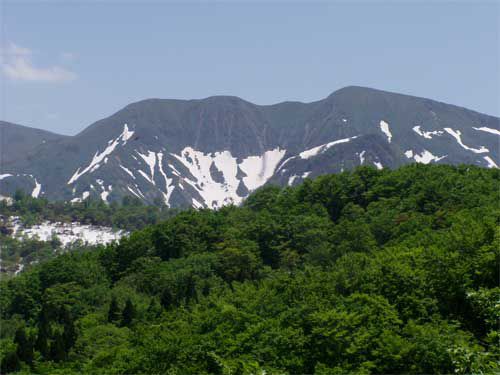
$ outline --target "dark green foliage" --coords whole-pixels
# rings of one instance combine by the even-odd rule
[[[66,350],[64,344],[64,338],[62,334],[57,332],[54,336],[53,340],[50,347],[50,359],[55,362],[59,362],[65,360],[66,358]]]
[[[241,207],[226,207],[216,211],[186,211],[162,223],[145,228],[114,244],[87,252],[67,253],[1,283],[2,326],[25,327],[28,333],[37,332],[36,348],[43,358],[32,363],[34,373],[103,373],[252,374],[265,372],[271,374],[420,373],[495,373],[500,359],[498,317],[500,243],[498,193],[500,186],[500,172],[468,166],[410,165],[394,171],[360,167],[357,171],[321,177],[293,188],[264,187],[249,197]],[[17,369],[24,365],[18,354],[14,328],[0,335],[2,368]]]
[[[40,352],[41,355],[45,358],[49,358],[49,346],[48,341],[51,335],[49,317],[46,309],[43,305],[39,315],[38,324],[38,331],[37,338],[35,344],[35,349]]]
[[[120,312],[118,304],[116,297],[113,296],[110,303],[107,316],[107,321],[111,323],[116,322],[118,321],[120,316]]]
[[[131,300],[127,299],[125,306],[122,312],[121,325],[126,327],[130,327],[131,326],[136,314],[135,308]]]
[[[208,210],[197,211],[189,210],[179,214],[174,218],[161,224],[153,231],[152,240],[156,254],[164,260],[186,256],[190,254],[210,251],[219,238],[220,235],[218,231],[220,218]]]
[[[156,298],[152,298],[148,307],[147,312],[147,318],[149,319],[153,319],[158,318],[161,313],[161,306],[158,302]],[[168,301],[165,301],[165,303],[168,303]]]
[[[17,329],[14,339],[14,342],[17,346],[17,350],[16,352],[18,359],[28,364],[31,364],[33,360],[33,344],[26,334],[24,327],[22,327]]]
[[[63,343],[66,353],[73,347],[75,343],[77,338],[77,334],[75,325],[73,317],[69,309],[65,308],[63,310],[62,318],[63,332],[62,336],[63,340]]]
[[[2,374],[6,374],[20,370],[21,366],[21,364],[18,356],[16,352],[17,351],[10,351],[6,353],[5,353],[2,358],[0,364],[0,373]]]
[[[43,262],[54,258],[61,249],[61,242],[56,235],[48,241],[42,241],[26,238],[22,240],[10,237],[11,227],[4,222],[3,217],[16,216],[20,217],[24,225],[30,226],[46,220],[53,222],[79,222],[83,224],[89,224],[112,227],[128,231],[140,229],[174,216],[180,211],[176,209],[169,209],[163,205],[155,206],[145,206],[136,198],[125,197],[121,205],[115,202],[108,205],[99,200],[87,200],[81,203],[51,202],[44,198],[33,198],[21,191],[17,191],[13,205],[7,205],[4,201],[0,201],[0,242],[4,245],[0,247],[0,254],[2,261],[2,271],[12,275],[18,270],[19,264],[28,265]],[[81,240],[67,246],[65,250],[94,250],[99,247],[83,247]],[[127,262],[126,257],[122,257],[122,262]],[[134,251],[129,249],[133,255]]]
[[[169,289],[165,288],[161,295],[161,304],[163,308],[167,309],[171,307],[173,305],[174,301],[172,294]]]

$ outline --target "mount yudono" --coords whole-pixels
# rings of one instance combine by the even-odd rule
[[[3,168],[0,175],[0,194],[12,194],[18,187],[38,197],[79,201],[91,196],[109,202],[130,194],[150,203],[161,200],[171,207],[189,206],[216,208],[226,204],[241,202],[250,192],[267,183],[294,185],[306,178],[351,169],[361,165],[370,165],[380,168],[392,168],[413,162],[423,163],[472,164],[487,167],[499,166],[500,119],[436,101],[360,87],[346,87],[319,101],[310,103],[288,102],[263,106],[253,104],[236,97],[220,96],[197,100],[173,100],[151,99],[131,104],[108,118],[96,122],[75,136],[63,136],[2,121]]]

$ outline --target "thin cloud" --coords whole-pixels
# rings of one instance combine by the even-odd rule
[[[21,81],[40,82],[66,82],[75,80],[77,76],[75,73],[59,66],[42,67],[38,67],[34,65],[32,57],[32,51],[27,48],[19,46],[11,42],[7,47],[2,50],[2,55],[1,59],[2,71],[4,75],[13,80]]]

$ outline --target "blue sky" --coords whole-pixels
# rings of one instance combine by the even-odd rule
[[[198,2],[176,3],[165,1],[22,1],[0,0],[2,19],[1,119],[66,134],[75,134],[97,120],[110,115],[132,102],[152,97],[191,99],[223,94],[238,96],[258,104],[270,104],[286,100],[315,101],[346,85],[360,85],[435,99],[493,115],[500,116],[500,3],[496,1],[429,1],[399,2],[393,1],[347,2],[333,1],[320,3],[302,2]]]

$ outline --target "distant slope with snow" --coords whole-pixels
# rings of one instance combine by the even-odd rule
[[[0,195],[12,194],[19,187],[32,195],[75,202],[91,197],[108,202],[132,195],[148,203],[161,201],[171,207],[202,207],[217,208],[227,204],[238,204],[252,191],[265,184],[294,185],[308,178],[327,173],[335,173],[365,165],[381,168],[393,168],[410,163],[425,163],[472,164],[495,169],[499,166],[500,119],[436,101],[361,87],[346,87],[317,102],[309,103],[287,102],[269,106],[259,106],[235,97],[220,96],[197,100],[171,100],[151,99],[131,104],[108,118],[98,121],[74,137],[57,137],[44,143],[30,144],[31,152],[19,155],[1,171]]]
[[[122,230],[114,230],[111,228],[101,226],[87,225],[76,222],[67,223],[44,221],[43,223],[27,227],[22,222],[19,218],[13,217],[9,219],[13,229],[12,237],[19,238],[26,237],[32,239],[37,239],[41,241],[50,241],[55,236],[61,243],[63,247],[79,241],[85,244],[95,245],[98,244],[105,244],[118,240],[127,233]]]

